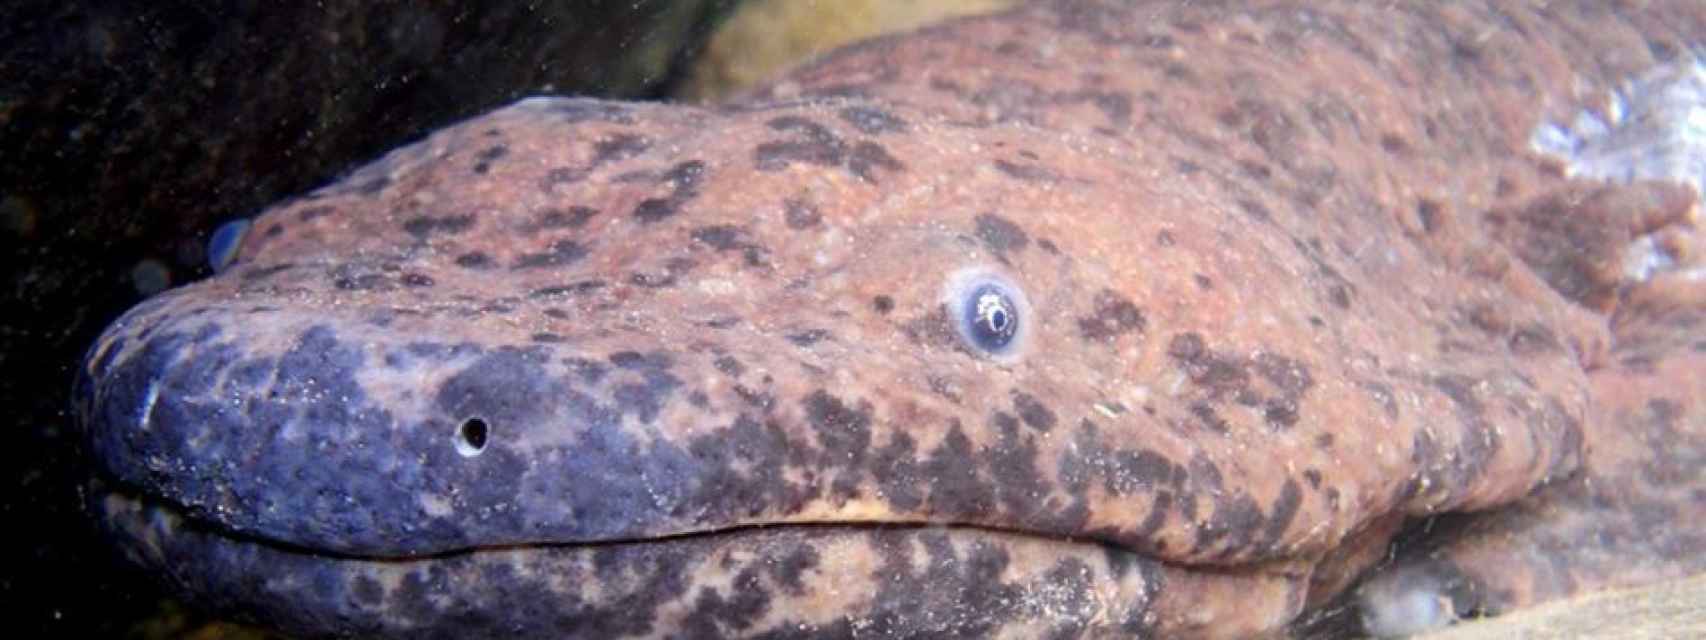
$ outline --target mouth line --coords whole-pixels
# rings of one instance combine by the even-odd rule
[[[275,539],[259,534],[231,530],[196,515],[198,510],[127,487],[91,485],[92,500],[118,500],[130,503],[130,508],[151,509],[170,516],[173,528],[242,545],[259,545],[281,552],[338,561],[373,562],[405,562],[441,560],[480,554],[539,550],[588,550],[672,543],[760,534],[765,532],[822,530],[887,531],[934,530],[1022,539],[1053,544],[1102,548],[1110,552],[1123,552],[1148,557],[1144,553],[1091,537],[959,522],[847,520],[795,521],[767,523],[750,523],[665,534],[586,541],[542,541],[470,546],[416,553],[370,554],[328,550]]]

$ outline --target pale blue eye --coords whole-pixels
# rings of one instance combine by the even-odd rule
[[[975,346],[985,351],[998,352],[1006,348],[1017,334],[1018,322],[1014,315],[1015,304],[1011,297],[994,284],[984,284],[973,291],[969,302],[965,307],[966,316],[961,320],[965,325],[964,333]]]
[[[209,239],[207,250],[207,259],[209,267],[216,273],[222,271],[235,260],[238,249],[251,227],[250,219],[244,218],[227,222],[216,229]]]
[[[1009,361],[1017,357],[1029,332],[1030,310],[1025,295],[1012,279],[997,271],[986,268],[973,268],[957,272],[950,276],[944,299],[955,333],[972,352],[996,360]]]

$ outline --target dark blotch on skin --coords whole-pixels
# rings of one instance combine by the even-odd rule
[[[552,243],[547,251],[540,253],[526,254],[519,257],[513,265],[513,269],[524,269],[548,267],[558,267],[570,265],[584,258],[588,253],[586,249],[576,241],[568,239],[561,239]]]
[[[640,371],[667,369],[671,363],[670,359],[665,354],[657,354],[650,357],[644,354],[634,351],[622,351],[611,353],[607,358],[613,364],[624,369]]]
[[[1132,107],[1130,96],[1122,92],[1084,91],[1070,97],[1072,99],[1086,101],[1096,106],[1107,118],[1110,126],[1117,128],[1124,128],[1129,124]]]
[[[639,373],[641,377],[640,382],[624,382],[615,385],[612,394],[616,407],[621,413],[636,415],[640,421],[647,423],[654,421],[668,399],[682,384],[681,380],[668,372],[671,362],[668,357],[660,354],[648,356],[635,352],[618,352],[610,355],[608,360],[618,368]]]
[[[1003,217],[992,213],[984,213],[976,217],[975,222],[976,227],[975,234],[989,249],[1005,260],[1008,251],[1018,251],[1024,249],[1029,241],[1029,237],[1018,225]]]
[[[1222,547],[1221,557],[1229,558],[1249,552],[1253,547],[1252,542],[1262,529],[1264,521],[1263,512],[1252,497],[1240,492],[1215,499],[1215,508],[1197,532],[1196,546],[1199,551],[1217,545]]]
[[[1223,125],[1244,135],[1253,143],[1264,151],[1270,159],[1283,165],[1296,160],[1291,155],[1295,149],[1295,141],[1299,133],[1294,120],[1284,109],[1275,104],[1252,98],[1239,99],[1233,109],[1220,113],[1220,120]]]
[[[652,198],[641,201],[635,208],[633,212],[634,216],[643,222],[650,223],[659,221],[674,215],[677,211],[675,205],[671,200],[662,198]]]
[[[541,188],[548,192],[560,184],[571,184],[582,180],[604,165],[637,156],[647,150],[651,143],[647,138],[635,134],[619,133],[602,139],[594,143],[593,155],[585,167],[558,167],[550,170],[540,183]]]
[[[1327,299],[1333,304],[1343,310],[1349,310],[1353,301],[1353,293],[1350,283],[1323,256],[1324,250],[1321,238],[1315,237],[1306,242],[1298,238],[1293,238],[1293,244],[1300,254],[1314,265],[1319,279],[1326,289]]]
[[[815,205],[800,199],[789,199],[784,202],[784,222],[790,229],[801,230],[818,225],[822,219],[822,214]]]
[[[1418,201],[1416,210],[1418,218],[1425,233],[1431,234],[1437,231],[1442,223],[1442,206],[1439,202],[1429,199],[1422,199]]]
[[[403,229],[418,241],[423,241],[428,237],[435,234],[452,235],[462,233],[473,227],[475,221],[473,216],[469,214],[462,214],[438,217],[420,216],[412,218],[404,223]]]
[[[1244,389],[1247,385],[1249,374],[1240,364],[1219,356],[1208,349],[1199,334],[1187,332],[1175,336],[1169,343],[1168,354],[1179,361],[1194,383],[1207,387],[1213,391],[1216,398]]]
[[[808,545],[801,545],[789,552],[780,554],[767,564],[773,580],[781,587],[783,591],[792,595],[801,595],[804,591],[804,585],[801,578],[805,571],[817,567],[820,561],[816,548]]]
[[[479,174],[485,174],[490,170],[491,163],[507,155],[508,151],[506,146],[499,144],[482,150],[476,154],[476,163],[473,168],[474,173]]]
[[[820,389],[809,394],[803,401],[807,419],[815,429],[820,448],[835,453],[843,469],[850,472],[838,474],[831,488],[832,494],[844,498],[857,497],[859,490],[860,474],[851,472],[862,467],[871,443],[871,409],[867,404],[854,409],[825,391]]]
[[[1002,625],[1036,616],[1028,604],[1043,594],[1085,594],[1084,572],[1077,564],[1064,562],[1060,568],[1036,584],[1007,583],[1000,579],[1011,559],[999,544],[974,544],[962,554],[950,543],[948,535],[927,533],[911,537],[903,533],[878,530],[869,539],[885,563],[874,571],[884,579],[877,581],[878,589],[871,610],[878,613],[858,623],[846,618],[814,629],[813,637],[834,638],[872,637],[885,638],[990,638]],[[1064,600],[1047,606],[1080,606],[1081,597],[1063,596]],[[1050,635],[1076,636],[1080,630],[1067,624]],[[920,546],[927,557],[915,557]]]
[[[1092,315],[1079,318],[1078,323],[1081,337],[1086,340],[1107,342],[1127,333],[1141,333],[1146,327],[1146,320],[1142,311],[1131,302],[1110,289],[1103,289],[1096,296]]]
[[[733,378],[738,378],[745,372],[745,367],[739,360],[732,356],[724,355],[716,358],[713,362],[713,366],[719,371]]]
[[[390,274],[395,271],[394,265],[375,265],[363,263],[345,263],[337,266],[330,275],[336,289],[351,291],[391,291],[397,287]]]
[[[1449,398],[1461,409],[1473,414],[1480,414],[1484,408],[1482,403],[1473,391],[1476,381],[1466,376],[1442,374],[1434,377],[1432,381],[1433,385]]]
[[[894,309],[895,303],[892,297],[885,295],[878,295],[873,297],[872,302],[872,306],[875,311],[880,314],[886,315]]]
[[[691,231],[690,236],[694,241],[708,245],[720,252],[740,250],[748,267],[767,267],[769,250],[749,240],[745,230],[733,225],[714,225],[697,228]]]
[[[1115,496],[1127,496],[1147,493],[1154,496],[1154,502],[1148,515],[1135,531],[1138,536],[1148,536],[1164,525],[1175,493],[1181,490],[1186,480],[1187,472],[1162,454],[1146,449],[1131,450],[1110,448],[1100,435],[1097,426],[1087,419],[1082,419],[1074,436],[1074,446],[1063,452],[1058,464],[1062,483],[1071,495],[1082,496],[1090,483],[1099,477],[1104,490]]]
[[[1333,304],[1341,309],[1349,309],[1352,301],[1350,291],[1347,285],[1337,283],[1329,286],[1328,291],[1329,299]]]
[[[926,383],[932,392],[956,404],[960,402],[962,394],[958,386],[951,379],[940,376],[929,376]]]
[[[1307,366],[1296,360],[1277,354],[1264,352],[1257,355],[1254,362],[1256,370],[1263,378],[1288,395],[1300,395],[1312,388],[1314,384],[1311,372]]]
[[[691,611],[687,615],[683,623],[685,629],[696,629],[698,633],[710,633],[713,629],[726,628],[738,631],[748,628],[769,610],[770,595],[760,579],[760,574],[750,567],[737,574],[729,588],[729,593],[726,597],[720,592],[708,587],[702,587]]]
[[[767,124],[774,131],[797,134],[793,139],[760,143],[754,150],[754,164],[761,171],[771,172],[783,170],[793,163],[812,164],[822,166],[836,166],[842,163],[846,154],[846,144],[826,127],[800,116],[784,116],[770,120]]]
[[[899,511],[915,511],[922,503],[926,480],[921,476],[918,463],[919,457],[914,439],[906,432],[898,432],[891,437],[888,443],[871,454],[871,473],[879,484],[881,495]]]
[[[681,206],[698,195],[705,168],[705,163],[695,160],[682,162],[672,167],[662,175],[658,181],[672,185],[672,192],[667,197],[646,199],[637,204],[633,212],[634,216],[644,223],[655,223],[677,214]]]
[[[831,336],[827,330],[817,329],[812,329],[786,336],[787,340],[797,346],[802,347],[809,347]]]
[[[904,170],[904,166],[877,143],[865,141],[850,145],[824,126],[801,116],[781,116],[766,123],[774,131],[794,134],[794,138],[760,143],[753,151],[754,167],[765,172],[780,171],[795,163],[829,167],[843,167],[851,174],[868,183],[876,184],[875,169],[895,171]]]
[[[661,273],[635,272],[630,274],[628,282],[636,286],[647,288],[666,288],[675,285],[679,276],[689,271],[696,266],[696,262],[684,257],[676,257],[666,260]]]
[[[1014,389],[1012,396],[1015,410],[1024,424],[1042,432],[1048,432],[1057,422],[1057,417],[1050,409],[1034,396]]]
[[[948,432],[941,443],[925,460],[922,466],[924,476],[931,479],[927,503],[930,511],[955,517],[972,518],[996,511],[993,487],[978,474],[977,448],[965,434],[963,427],[958,420],[951,420]]]
[[[1192,413],[1217,432],[1225,423],[1213,409],[1212,403],[1230,399],[1244,406],[1258,408],[1269,425],[1280,429],[1292,427],[1299,421],[1300,400],[1314,385],[1312,374],[1305,364],[1282,355],[1263,352],[1250,359],[1215,352],[1207,348],[1199,334],[1189,332],[1176,335],[1168,344],[1168,354],[1178,361],[1193,383],[1207,391],[1205,400],[1192,405]],[[1267,396],[1253,384],[1256,375],[1273,388]]]
[[[869,106],[851,106],[841,109],[838,114],[842,120],[853,126],[862,133],[869,135],[876,135],[888,133],[898,133],[906,131],[907,125],[905,121],[883,110]]]
[[[1218,413],[1213,407],[1204,402],[1197,402],[1190,405],[1189,410],[1199,421],[1205,427],[1219,434],[1226,434],[1230,432],[1230,426]]]
[[[1516,330],[1509,338],[1509,346],[1513,353],[1523,356],[1531,356],[1555,353],[1562,350],[1562,345],[1550,328],[1542,324],[1535,323]]]
[[[960,340],[952,322],[949,317],[945,305],[937,305],[931,312],[908,321],[901,325],[902,330],[912,342],[934,347],[952,349],[963,352],[968,352]]]
[[[1268,221],[1272,219],[1272,212],[1264,205],[1251,199],[1241,199],[1236,202],[1242,210],[1252,218],[1259,221]]]
[[[1313,489],[1319,489],[1323,481],[1323,475],[1318,469],[1306,469],[1302,474]]]
[[[416,288],[430,287],[436,284],[432,278],[423,274],[409,272],[402,275],[400,279],[401,284],[407,287]]]
[[[893,172],[904,171],[904,165],[890,154],[887,149],[874,142],[864,141],[854,146],[849,157],[848,166],[850,172],[854,175],[867,183],[877,184],[875,169],[881,169]]]
[[[649,149],[651,144],[648,138],[636,134],[626,133],[619,133],[600,140],[595,144],[593,157],[588,170],[613,161],[631,158]]]
[[[1295,425],[1299,419],[1297,401],[1289,397],[1274,397],[1263,402],[1263,418],[1270,424],[1277,428],[1288,428]]]
[[[598,290],[604,287],[606,283],[600,280],[585,280],[569,284],[540,288],[529,292],[528,297],[533,299],[550,298],[560,298],[583,294]]]
[[[1409,149],[1409,145],[1405,139],[1398,135],[1393,133],[1385,133],[1380,138],[1380,144],[1383,150],[1394,155],[1401,155],[1407,153]]]
[[[1019,180],[1037,182],[1051,182],[1060,180],[1058,175],[1048,169],[1032,164],[1019,164],[1003,159],[995,159],[994,164],[995,168],[1002,173]]]
[[[608,367],[603,363],[585,358],[573,357],[565,360],[565,365],[579,376],[584,383],[591,384],[597,384],[608,371]]]
[[[1237,163],[1244,174],[1245,175],[1264,182],[1271,179],[1273,173],[1271,168],[1267,165],[1263,163],[1250,160],[1242,160]]]
[[[716,225],[695,228],[690,232],[690,236],[693,240],[710,246],[719,251],[727,251],[741,248],[747,245],[744,231],[735,225]]]
[[[487,253],[475,251],[463,254],[456,257],[454,261],[458,266],[471,269],[485,269],[490,268],[494,265],[494,261]]]
[[[738,384],[733,387],[735,394],[748,404],[761,411],[767,413],[775,406],[775,397],[770,392],[754,390]]]
[[[548,229],[567,228],[579,228],[583,226],[594,216],[599,212],[595,208],[583,206],[572,206],[568,210],[554,209],[547,210],[540,215],[537,223],[540,228]]]
[[[1285,532],[1296,515],[1302,502],[1302,495],[1300,487],[1294,479],[1288,478],[1282,487],[1281,492],[1271,507],[1258,536],[1254,542],[1253,548],[1261,552],[1268,552]]]

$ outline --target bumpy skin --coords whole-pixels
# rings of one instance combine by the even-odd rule
[[[1387,619],[1395,619],[1396,629],[1414,631],[1467,615],[1492,615],[1586,591],[1636,585],[1706,573],[1706,534],[1698,525],[1706,515],[1706,374],[1706,279],[1696,274],[1661,278],[1630,291],[1612,321],[1617,345],[1612,362],[1590,374],[1596,398],[1586,470],[1492,514],[1454,514],[1432,523],[1431,536],[1399,550],[1394,562],[1377,572],[1353,594],[1356,608],[1373,629],[1387,629]],[[1393,615],[1400,602],[1424,606],[1426,614]]]
[[[1273,3],[1239,6],[1059,2],[854,46],[733,105],[711,109],[556,98],[528,100],[445,130],[257,219],[233,266],[216,278],[158,296],[125,315],[93,347],[78,383],[78,416],[105,477],[91,484],[91,507],[128,552],[200,601],[301,634],[624,637],[970,637],[1241,636],[1278,630],[1376,564],[1405,519],[1520,504],[1494,517],[1520,525],[1524,509],[1560,510],[1553,548],[1475,556],[1429,556],[1506,607],[1653,574],[1600,562],[1561,584],[1499,590],[1538,562],[1569,567],[1582,544],[1614,555],[1624,550],[1567,518],[1623,517],[1677,526],[1702,512],[1698,463],[1657,479],[1631,467],[1701,436],[1701,406],[1677,380],[1700,367],[1699,323],[1665,319],[1701,316],[1700,298],[1638,282],[1596,281],[1591,302],[1552,267],[1613,260],[1616,243],[1565,245],[1570,233],[1512,213],[1586,186],[1527,149],[1538,123],[1564,120],[1619,80],[1687,52],[1687,34],[1706,34],[1706,9],[1686,1],[1625,13],[1596,5]],[[968,269],[1005,280],[1030,301],[1019,346],[997,358],[962,340],[943,301]],[[1697,193],[1603,198],[1599,215],[1687,226]],[[1657,559],[1706,551],[1700,538],[1679,533],[1667,545],[1631,550]],[[1638,515],[1595,496],[1624,490],[1641,495]],[[1433,547],[1475,554],[1474,535]]]

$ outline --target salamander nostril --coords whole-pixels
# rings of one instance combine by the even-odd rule
[[[484,449],[490,435],[490,428],[484,419],[477,417],[470,417],[462,422],[456,433],[456,448],[459,454],[465,457],[471,457],[478,456]]]

